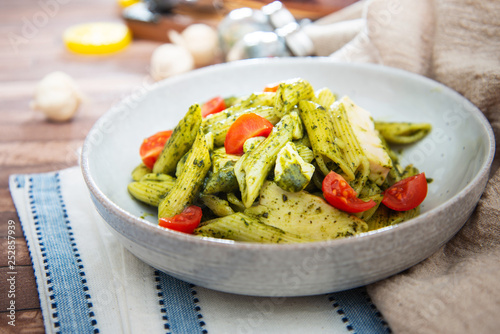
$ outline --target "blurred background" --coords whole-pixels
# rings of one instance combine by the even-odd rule
[[[31,110],[43,111],[37,115],[25,113],[30,117],[55,121],[65,121],[78,116],[76,110],[85,109],[84,117],[90,117],[84,131],[103,110],[101,105],[94,104],[105,101],[107,107],[115,100],[149,82],[158,80],[196,68],[222,62],[257,57],[314,56],[316,52],[303,29],[314,22],[357,1],[355,0],[286,0],[282,1],[250,0],[71,0],[27,0],[11,1],[1,0],[0,5],[0,98],[5,103],[21,97],[24,106],[28,106],[29,99]],[[71,93],[79,101],[71,101],[76,106],[59,114],[53,104],[53,96],[45,98],[49,84],[42,84],[42,89],[37,90],[36,84],[53,72],[63,72],[46,79],[51,85],[73,86]],[[11,131],[0,132],[2,136],[16,137],[20,135]]]

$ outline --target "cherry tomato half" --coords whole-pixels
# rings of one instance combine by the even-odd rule
[[[145,139],[141,145],[139,152],[143,162],[148,168],[152,169],[162,150],[165,144],[170,137],[173,131],[169,130],[167,131],[161,131]]]
[[[415,208],[423,202],[427,194],[427,181],[424,173],[420,173],[420,174],[406,178],[396,183],[384,191],[382,203],[389,208],[398,211],[406,211]]]
[[[192,205],[185,208],[182,213],[178,214],[173,217],[159,218],[159,226],[181,232],[185,233],[192,234],[199,224],[201,220],[202,214],[202,210],[199,206]]]
[[[224,100],[221,96],[217,96],[202,104],[201,109],[202,117],[207,117],[208,115],[217,113],[227,108]]]
[[[278,82],[274,83],[272,83],[265,86],[263,90],[263,92],[276,92],[279,87],[280,83]]]
[[[323,194],[328,203],[338,209],[350,213],[363,212],[373,207],[377,204],[372,200],[365,202],[357,197],[357,195],[353,188],[348,184],[342,176],[332,171],[324,178],[322,185]]]
[[[243,146],[246,140],[253,137],[262,136],[267,137],[271,132],[273,128],[273,124],[266,119],[254,113],[248,113],[240,116],[236,120],[230,127],[227,133],[224,144],[225,148],[227,154],[243,154]]]

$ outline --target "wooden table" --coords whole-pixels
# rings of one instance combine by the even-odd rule
[[[44,333],[44,326],[31,261],[17,214],[8,189],[8,176],[17,173],[37,173],[57,170],[76,165],[78,161],[78,152],[88,131],[98,118],[123,97],[136,91],[149,81],[148,69],[150,56],[159,43],[145,40],[135,40],[129,48],[117,54],[99,57],[81,56],[69,53],[64,47],[61,37],[64,30],[71,25],[95,21],[120,21],[120,9],[114,0],[21,0],[11,1],[1,0],[0,5],[0,295],[0,333]],[[37,82],[45,75],[53,71],[63,71],[73,77],[87,98],[75,118],[71,122],[61,123],[48,122],[41,113],[30,110],[29,106]],[[9,220],[15,223],[16,230],[16,327],[7,325],[8,289],[6,282],[7,274],[7,237]],[[339,0],[344,6],[353,0]]]

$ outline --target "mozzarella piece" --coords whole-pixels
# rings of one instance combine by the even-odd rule
[[[348,97],[344,96],[338,103],[342,103],[346,111],[348,119],[355,134],[369,161],[370,165],[370,172],[369,179],[376,183],[377,185],[381,185],[385,180],[392,166],[392,161],[376,129],[370,113],[366,110],[357,105]]]

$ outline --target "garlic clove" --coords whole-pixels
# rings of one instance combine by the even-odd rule
[[[150,73],[154,80],[158,81],[174,75],[180,74],[192,70],[194,67],[194,62],[193,57],[186,47],[175,44],[167,43],[159,46],[153,53],[151,59]]]
[[[208,65],[213,63],[218,51],[218,35],[215,29],[205,24],[199,23],[197,24],[192,24],[182,31],[181,35],[185,46],[191,53],[194,59],[195,66],[199,67]]]
[[[186,44],[183,37],[180,33],[175,30],[170,30],[168,33],[168,37],[170,41],[174,44],[186,47]]]
[[[56,71],[45,76],[37,85],[35,90],[34,99],[30,105],[32,109],[42,111],[48,120],[59,122],[67,121],[73,118],[79,107],[82,100],[82,95],[74,80],[64,72]]]

